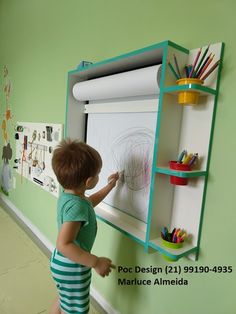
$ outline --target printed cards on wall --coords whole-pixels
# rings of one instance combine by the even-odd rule
[[[62,124],[17,122],[15,137],[16,141],[16,150],[15,167],[21,178],[21,182],[23,182],[23,177],[33,182],[45,190],[57,197],[59,196],[59,184],[54,173],[51,165],[51,161],[54,148],[58,145],[62,138]]]

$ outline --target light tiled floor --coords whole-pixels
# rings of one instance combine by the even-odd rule
[[[49,261],[46,256],[15,221],[0,206],[0,314],[47,314],[53,301],[56,297],[56,290],[50,275],[49,266]],[[100,313],[91,306],[90,314],[98,314]]]

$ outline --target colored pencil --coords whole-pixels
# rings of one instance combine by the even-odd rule
[[[200,48],[198,52],[194,61],[192,69],[189,75],[190,79],[192,77],[194,70],[196,66],[198,60],[200,56],[202,48]]]
[[[197,67],[195,71],[197,72],[195,73],[197,73],[206,55],[209,49],[210,45],[208,45],[208,46],[204,52],[202,58],[201,58]]]
[[[204,80],[216,69],[220,62],[220,60],[218,60],[209,70],[202,78],[202,80]]]
[[[176,67],[177,72],[179,76],[180,79],[181,77],[181,76],[178,64],[177,59],[174,53],[173,57],[174,55],[174,59]]]
[[[212,54],[211,52],[210,54],[205,60],[201,66],[200,68],[195,75],[198,79],[198,77],[199,75],[202,70],[210,58],[211,58]]]
[[[185,68],[185,72],[187,79],[189,77],[188,66],[186,64]]]
[[[190,74],[192,70],[193,65],[192,67],[191,63],[188,67],[189,75],[188,77],[190,77]]]
[[[180,79],[180,78],[176,72],[175,71],[171,63],[169,61],[168,64],[172,72],[177,79],[177,80]]]
[[[203,74],[209,65],[212,61],[215,55],[212,55],[212,57],[210,57],[208,61],[202,69],[198,76],[199,79]]]

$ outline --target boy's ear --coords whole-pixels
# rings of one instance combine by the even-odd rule
[[[86,188],[89,188],[90,187],[92,182],[94,178],[93,177],[89,177],[86,181],[85,184]]]

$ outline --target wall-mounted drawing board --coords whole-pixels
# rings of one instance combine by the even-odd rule
[[[157,115],[160,76],[161,72],[161,64],[154,65],[119,73],[113,73],[112,75],[99,77],[86,81],[77,82],[73,87],[73,94],[75,99],[87,102],[86,109],[87,116],[86,138],[86,142],[100,152],[103,162],[103,167],[101,171],[99,183],[94,190],[88,192],[88,194],[94,193],[107,183],[107,179],[110,174],[117,171],[122,173],[117,189],[111,192],[103,201],[112,207],[138,219],[146,223],[148,214],[150,182]]]
[[[54,148],[58,145],[62,138],[62,124],[44,123],[17,122],[15,137],[16,141],[16,153],[15,162],[17,169],[22,181],[23,177],[26,178],[58,198],[59,195],[59,184],[52,169],[51,161]]]
[[[118,56],[110,59],[80,67],[68,73],[66,123],[66,136],[85,141],[96,148],[101,152],[104,163],[104,169],[101,175],[101,184],[98,188],[105,184],[107,177],[111,172],[124,170],[125,188],[120,181],[118,187],[102,202],[94,209],[98,218],[144,246],[146,252],[151,248],[158,251],[167,258],[173,261],[185,256],[197,260],[199,253],[208,175],[217,102],[224,47],[223,43],[210,44],[210,52],[215,54],[215,60],[220,60],[219,67],[202,85],[188,84],[179,86],[168,66],[168,60],[173,60],[173,55],[177,57],[182,74],[184,75],[184,65],[192,63],[199,49],[189,50],[170,41],[165,41],[160,43]],[[146,73],[145,67],[158,67],[160,81],[157,87],[159,91],[137,94],[130,94],[132,80],[127,82],[128,72],[137,73]],[[171,229],[175,227],[185,229],[190,236],[181,249],[176,250],[167,248],[163,245],[161,237],[161,229],[165,226]],[[169,169],[169,161],[177,158],[183,149],[194,152],[199,152],[200,162],[197,168],[188,172]],[[185,91],[198,92],[200,97],[198,106],[179,106],[178,101],[178,93]],[[115,83],[111,87],[107,83],[117,82],[120,87],[123,83],[115,79],[123,77],[125,81],[124,88],[127,92],[126,84],[131,84],[126,97],[122,97],[121,92],[117,92]],[[170,183],[170,176],[187,178],[189,182],[187,186],[175,186]],[[131,182],[135,185],[129,190],[129,174],[136,173],[134,164],[140,166],[142,175],[136,175],[136,179]],[[147,189],[147,194],[148,201],[143,200],[141,196],[145,188],[141,183],[148,182]],[[136,184],[141,188],[139,196],[131,192]],[[144,74],[140,81],[135,79],[136,82],[143,82],[140,91],[146,83]],[[83,88],[81,97],[74,92],[79,93],[79,88]],[[104,97],[100,94],[101,86],[104,91]],[[137,142],[144,143],[141,150]],[[129,162],[130,151],[134,158]],[[149,76],[152,84],[155,76]],[[207,45],[202,50],[207,50]]]

